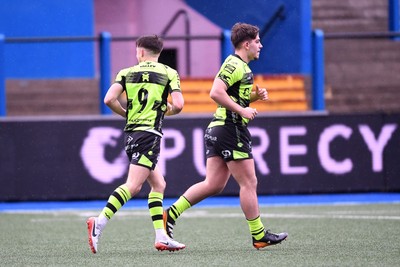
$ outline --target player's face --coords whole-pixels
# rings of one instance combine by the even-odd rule
[[[249,59],[252,60],[257,60],[259,57],[262,46],[261,41],[259,35],[256,35],[258,36],[254,39],[250,41],[249,46],[249,52],[248,50],[249,55]]]

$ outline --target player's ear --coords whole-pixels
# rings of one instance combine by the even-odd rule
[[[250,45],[250,42],[249,41],[245,41],[243,44],[243,47],[248,50]]]

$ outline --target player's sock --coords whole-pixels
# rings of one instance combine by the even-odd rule
[[[131,199],[131,195],[127,186],[125,185],[121,185],[111,194],[106,205],[102,211],[100,217],[99,215],[100,218],[103,214],[108,220],[111,219],[114,214],[130,199]]]
[[[247,222],[249,226],[250,232],[253,238],[257,239],[255,240],[260,240],[265,234],[265,229],[260,217],[259,215],[257,218],[249,220],[247,218]]]
[[[153,226],[155,230],[160,229],[164,229],[163,216],[163,194],[158,192],[150,192],[148,196],[148,206],[152,221],[153,221]]]
[[[105,216],[102,212],[97,218],[97,220],[98,226],[100,230],[103,230],[106,225],[108,222],[108,218],[106,217]]]
[[[169,215],[175,222],[178,218],[183,212],[191,207],[191,203],[183,196],[182,196],[169,208],[168,212]]]

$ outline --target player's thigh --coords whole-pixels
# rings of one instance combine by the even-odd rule
[[[253,185],[257,183],[257,180],[255,172],[254,160],[252,159],[246,159],[242,160],[234,160],[227,162],[227,165],[229,170],[234,178],[238,183],[240,185],[244,185],[251,184]]]
[[[150,174],[150,169],[139,165],[130,164],[129,167],[128,176],[127,181],[128,187],[132,187],[132,189],[142,188],[141,187],[142,185],[146,180]]]
[[[225,161],[220,157],[216,156],[212,157],[207,158],[206,167],[206,181],[210,184],[221,187],[225,186],[230,176],[230,172],[227,166]]]

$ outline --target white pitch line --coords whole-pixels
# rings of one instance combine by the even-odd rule
[[[400,220],[400,215],[370,215],[330,214],[317,214],[295,213],[262,213],[261,217],[267,218],[286,219],[337,219],[360,220]],[[209,212],[205,210],[197,210],[195,211],[189,211],[181,215],[184,218],[244,218],[244,213],[215,213]],[[65,220],[73,220],[64,216],[68,215],[69,214],[80,217],[81,218],[85,218],[89,216],[93,216],[93,213],[86,212],[72,211],[64,212],[66,211],[60,211],[58,212],[52,212],[51,214],[57,216],[54,218],[49,218],[31,219],[30,222],[47,222],[45,221],[53,222],[56,220],[62,221],[65,218]],[[148,210],[126,210],[120,212],[116,214],[115,219],[121,219],[123,220],[128,219],[133,216],[141,217],[145,217],[150,216]],[[39,211],[34,213],[39,214]]]
[[[289,213],[285,214],[271,213],[262,213],[260,217],[271,218],[294,219],[356,219],[379,220],[400,220],[400,216],[371,215],[337,215],[311,214]],[[201,217],[212,218],[233,218],[244,217],[243,213],[218,213],[220,214],[209,213],[206,211],[194,211],[194,212],[183,214],[183,216],[188,217],[197,218]]]
[[[262,214],[262,216],[264,216],[268,218],[283,218],[304,219],[353,219],[358,220],[362,219],[369,220],[400,220],[400,216],[394,216],[372,215],[326,215],[304,214]]]

